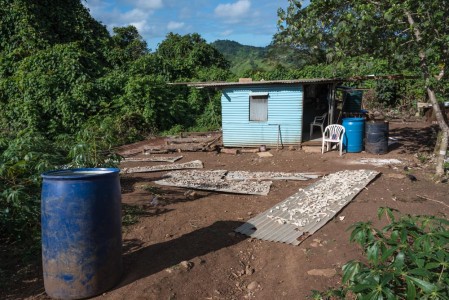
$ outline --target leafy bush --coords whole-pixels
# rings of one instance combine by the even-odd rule
[[[40,175],[41,173],[55,168],[65,162],[64,154],[52,145],[48,140],[38,133],[31,131],[24,131],[13,137],[7,137],[9,144],[0,155],[0,230],[4,237],[20,241],[34,240],[39,237],[40,187],[41,180]]]
[[[385,107],[392,107],[396,106],[398,99],[398,83],[394,81],[388,80],[379,80],[376,85],[376,89],[375,89],[377,101]]]
[[[314,299],[327,299],[344,298],[350,296],[360,299],[449,299],[449,235],[449,221],[431,216],[402,216],[397,220],[391,208],[379,208],[378,213],[379,218],[385,214],[390,223],[380,230],[373,227],[371,222],[358,222],[351,226],[352,232],[349,240],[360,245],[366,257],[367,263],[353,260],[343,266],[343,272],[342,287],[328,291],[324,293],[314,292]]]

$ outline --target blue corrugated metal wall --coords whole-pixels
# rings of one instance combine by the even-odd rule
[[[224,146],[232,147],[258,146],[263,145],[276,146],[278,138],[278,125],[280,125],[281,137],[281,141],[283,145],[296,145],[300,144],[302,137],[302,123],[303,113],[302,109],[303,93],[303,89],[301,84],[294,85],[258,86],[251,86],[235,87],[224,89],[221,100],[222,104],[222,119],[223,141]],[[261,92],[268,92],[268,121],[264,122],[257,122],[249,121],[249,97],[250,93],[258,93]]]

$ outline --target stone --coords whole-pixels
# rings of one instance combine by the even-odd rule
[[[194,262],[187,261],[183,261],[180,263],[181,267],[186,268],[184,269],[188,270],[192,269],[194,264],[192,263]]]
[[[318,276],[331,277],[335,276],[337,272],[336,271],[335,269],[313,269],[311,270],[307,271],[308,275],[314,276]]]
[[[245,269],[245,275],[251,275],[256,271],[248,265],[247,265]]]
[[[256,154],[260,157],[272,157],[273,155],[269,152],[260,152]]]
[[[254,281],[253,281],[247,285],[247,289],[250,291],[254,291],[256,288],[257,290],[258,284],[259,286],[258,282]]]

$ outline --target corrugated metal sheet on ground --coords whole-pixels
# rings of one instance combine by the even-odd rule
[[[299,191],[280,203],[246,222],[246,223],[234,230],[235,231],[249,236],[255,238],[268,241],[279,242],[295,245],[299,245],[303,240],[323,226],[330,220],[344,207],[370,182],[379,174],[379,172],[370,170],[359,170],[355,171],[344,171],[331,174],[321,179],[315,183],[304,189]],[[300,226],[289,223],[280,222],[280,220],[288,220],[291,212],[296,205],[302,206],[309,195],[317,191],[313,190],[324,185],[337,189],[342,186],[342,182],[347,178],[342,172],[348,172],[345,174],[353,174],[356,176],[364,175],[365,177],[358,182],[339,199],[337,197],[337,193],[334,194],[331,190],[324,194],[317,193],[324,199],[335,197],[335,201],[329,204],[327,209],[314,213],[319,215],[326,211],[327,213],[319,218],[313,218],[309,214],[309,220],[304,226]],[[329,183],[331,176],[336,179]],[[304,211],[309,208],[303,207]]]

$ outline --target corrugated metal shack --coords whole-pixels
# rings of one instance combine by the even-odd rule
[[[333,122],[335,111],[335,91],[337,84],[341,83],[341,79],[309,79],[262,81],[253,81],[249,79],[242,79],[238,82],[226,82],[192,83],[187,85],[199,88],[213,88],[222,90],[221,104],[222,108],[222,120],[223,144],[227,147],[251,147],[263,145],[272,146],[300,145],[304,138],[308,138],[308,134],[302,134],[309,131],[309,124],[313,121],[314,117],[327,112],[328,116],[326,123]]]

